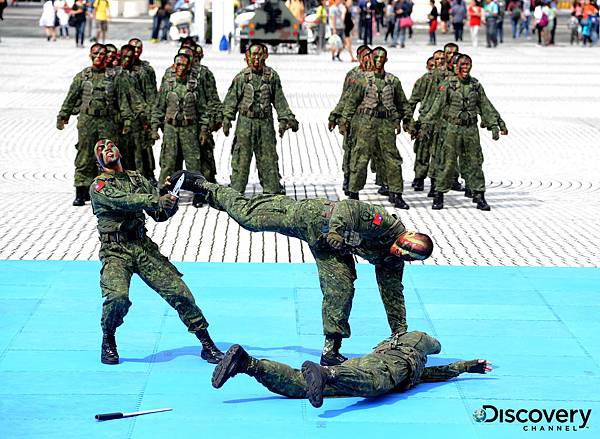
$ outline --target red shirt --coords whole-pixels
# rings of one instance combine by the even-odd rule
[[[470,17],[469,21],[469,25],[472,26],[480,26],[481,24],[481,16],[482,8],[478,6],[470,6],[468,9],[468,13]]]

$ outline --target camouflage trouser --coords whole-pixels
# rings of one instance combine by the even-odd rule
[[[128,149],[133,155],[134,165],[134,169],[140,172],[144,176],[148,178],[154,178],[154,172],[155,166],[152,148],[154,142],[151,138],[149,139],[148,131],[144,130],[143,124],[137,120],[133,122],[130,132],[127,137],[128,143]]]
[[[192,171],[201,171],[200,147],[199,143],[197,126],[194,124],[184,127],[175,127],[169,124],[165,124],[163,132],[163,140],[160,157],[160,165],[161,169],[159,181],[159,186],[163,188],[165,179],[176,171],[177,157],[179,149],[181,149],[187,170]]]
[[[102,243],[99,254],[102,265],[100,284],[104,301],[102,311],[101,325],[104,331],[113,332],[120,326],[131,305],[129,298],[129,288],[132,275],[136,272],[145,283],[159,294],[178,312],[179,316],[190,332],[194,332],[207,328],[208,324],[200,308],[196,305],[193,295],[181,278],[182,275],[168,259],[160,253],[158,246],[147,237],[141,240],[117,243]]]
[[[142,152],[142,158],[144,165],[144,176],[148,178],[155,178],[154,172],[156,168],[156,163],[153,150],[155,140],[151,138],[151,134],[148,130],[143,132],[144,143],[145,147]]]
[[[325,385],[324,396],[339,396],[372,397],[388,393],[393,390],[408,377],[411,371],[409,364],[400,357],[391,358],[386,353],[372,353],[365,356],[351,359],[338,366],[328,367],[334,377],[333,382]],[[306,398],[307,384],[300,370],[294,369],[287,365],[269,360],[260,360],[247,372],[272,392],[292,398]]]
[[[479,136],[479,130],[476,124],[469,126],[457,126],[452,124],[448,124],[445,130],[445,135],[443,146],[436,154],[436,190],[440,192],[449,192],[452,181],[456,174],[457,159],[459,159],[461,173],[465,179],[465,185],[473,191],[485,192],[485,179],[482,167],[483,161],[483,154],[481,148]]]
[[[344,137],[342,146],[343,152],[342,165],[342,169],[344,176],[344,181],[349,181],[351,169],[350,164],[352,150],[356,143],[355,132],[356,128],[353,123],[353,118],[349,125],[349,129],[347,133]]]
[[[430,125],[423,125],[420,129],[422,133],[422,138],[417,139],[414,144],[415,160],[414,166],[415,178],[427,178],[432,154],[433,130]]]
[[[94,146],[99,139],[117,139],[118,130],[115,124],[113,116],[102,117],[84,114],[80,114],[78,118],[77,129],[78,127],[78,138],[77,151],[74,163],[75,165],[74,186],[78,187],[83,186],[89,187],[94,179],[98,174],[98,165],[95,157]]]
[[[216,165],[214,155],[215,142],[212,134],[210,134],[207,141],[204,145],[200,145],[201,168],[201,172],[204,176],[209,182],[216,182]]]
[[[375,118],[363,115],[356,115],[355,122],[357,129],[355,145],[350,162],[351,170],[349,188],[349,192],[359,192],[364,186],[366,182],[368,162],[379,153],[381,158],[377,171],[384,173],[390,192],[403,193],[402,159],[396,146],[395,124],[387,119]]]
[[[276,149],[277,142],[272,118],[263,119],[251,118],[239,115],[232,147],[232,162],[231,187],[241,193],[245,192],[249,176],[251,160],[254,154],[260,182],[263,188],[263,193],[274,194],[281,193],[282,189],[278,166],[278,157]]]
[[[260,195],[250,199],[246,198],[233,189],[210,183],[208,199],[212,207],[223,210],[242,227],[253,232],[274,232],[308,241],[307,223],[312,222],[326,223],[322,214],[324,205],[318,200],[305,201],[302,209],[298,209],[299,202],[282,195]],[[354,282],[356,275],[352,254],[343,254],[317,241],[308,244],[316,261],[323,298],[322,307],[323,330],[325,335],[339,335],[343,337],[350,337],[350,327],[348,322],[354,294]]]

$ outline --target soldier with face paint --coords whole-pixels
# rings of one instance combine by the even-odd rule
[[[426,235],[406,230],[402,222],[394,215],[389,214],[384,207],[353,200],[335,202],[324,199],[311,199],[297,200],[281,195],[259,195],[252,198],[246,198],[234,189],[207,182],[202,175],[180,170],[171,177],[171,181],[177,181],[182,174],[186,176],[182,189],[204,193],[211,207],[224,211],[242,227],[253,232],[275,232],[305,241],[308,245],[316,262],[323,297],[322,314],[325,343],[321,359],[323,365],[339,364],[347,359],[339,351],[342,339],[350,336],[349,318],[354,294],[354,282],[356,278],[354,255],[361,257],[375,266],[376,279],[392,333],[405,333],[407,327],[402,280],[405,261],[428,259],[433,250],[433,241]]]
[[[364,79],[352,87],[346,100],[340,125],[340,131],[343,135],[349,130],[349,122],[355,117],[356,133],[356,143],[350,160],[351,170],[349,186],[350,198],[358,199],[358,192],[365,186],[368,164],[373,156],[380,155],[382,168],[377,170],[383,172],[390,191],[390,200],[397,208],[406,209],[410,208],[403,199],[402,159],[396,146],[396,135],[401,132],[401,122],[403,122],[405,130],[411,130],[414,122],[410,108],[399,79],[384,69],[387,58],[387,51],[381,47],[376,47],[371,54],[372,71],[364,74]]]
[[[353,358],[338,366],[320,366],[310,361],[304,362],[300,371],[285,364],[269,360],[251,357],[241,346],[236,344],[230,347],[223,359],[215,369],[212,376],[212,385],[216,388],[222,387],[226,381],[239,373],[249,375],[272,392],[292,398],[307,398],[313,407],[318,408],[322,406],[324,397],[375,397],[388,393],[405,391],[420,383],[446,381],[456,377],[463,373],[473,373],[484,374],[492,371],[492,364],[485,360],[457,361],[448,365],[426,367],[427,356],[442,351],[439,341],[425,333],[416,331],[393,335],[394,336],[379,343],[370,354]]]
[[[366,45],[362,45],[357,48],[356,54],[360,65],[354,67],[346,74],[340,98],[336,106],[330,113],[328,121],[328,127],[329,131],[333,131],[338,124],[342,116],[342,112],[344,107],[344,100],[347,96],[348,89],[363,76],[364,72],[368,71],[370,67],[370,59],[371,49]],[[342,168],[344,175],[343,185],[342,187],[345,194],[348,195],[348,187],[350,170],[349,165],[351,150],[355,142],[354,130],[350,122],[350,129],[343,138],[343,155]]]
[[[504,135],[508,133],[505,127],[501,130],[498,124],[499,116],[490,103],[481,84],[469,74],[473,65],[471,58],[463,54],[458,60],[456,66],[456,76],[440,86],[440,93],[426,117],[429,121],[442,117],[446,120],[447,125],[443,145],[440,152],[436,157],[436,194],[433,205],[433,209],[442,209],[444,193],[449,191],[456,162],[458,157],[467,187],[473,191],[474,196],[473,201],[481,211],[489,211],[490,207],[484,198],[485,186],[485,180],[482,167],[483,161],[483,155],[480,142],[477,116],[480,115],[483,122],[492,132],[493,139],[498,141],[500,132]]]
[[[115,122],[117,115],[119,115],[123,125],[122,133],[127,133],[130,129],[133,113],[129,106],[127,93],[128,85],[122,76],[117,74],[114,69],[107,69],[106,62],[106,47],[101,44],[94,44],[90,50],[90,58],[92,62],[92,66],[86,68],[75,76],[57,117],[57,129],[62,130],[69,120],[70,116],[79,113],[77,128],[78,134],[77,153],[75,159],[75,168],[74,185],[76,189],[76,194],[73,206],[83,206],[88,195],[87,189],[97,174],[97,167],[93,151],[94,145],[99,138],[116,138],[118,129]]]
[[[191,58],[181,54],[174,57],[175,76],[168,79],[165,84],[161,85],[152,115],[152,135],[155,140],[159,139],[158,128],[162,126],[163,138],[160,159],[161,172],[160,179],[161,190],[165,191],[164,186],[165,178],[175,171],[178,150],[181,150],[187,169],[193,171],[200,171],[202,166],[200,152],[200,143],[206,140],[210,122],[206,100],[195,78],[190,75],[192,64]],[[195,199],[193,203],[195,207],[201,206],[202,202]]]
[[[175,309],[190,332],[194,333],[202,344],[201,358],[211,363],[216,363],[222,359],[223,354],[215,345],[207,331],[208,323],[189,289],[181,278],[182,274],[160,252],[158,246],[146,236],[145,213],[158,222],[166,221],[177,212],[177,197],[171,194],[159,195],[156,189],[138,171],[127,171],[122,168],[120,151],[110,139],[104,139],[97,142],[94,148],[97,161],[103,172],[97,176],[89,190],[93,211],[98,219],[98,229],[101,243],[99,255],[102,265],[100,285],[104,299],[101,322],[103,333],[101,352],[101,362],[105,364],[119,364],[119,358],[115,336],[116,329],[122,324],[130,306],[129,289],[132,274],[137,274]]]
[[[248,67],[243,70],[233,79],[223,103],[223,132],[227,137],[231,128],[231,123],[239,112],[233,144],[231,187],[244,194],[248,179],[251,161],[254,155],[263,193],[273,194],[286,193],[280,182],[273,115],[273,106],[277,112],[279,124],[279,134],[281,138],[286,130],[298,131],[298,122],[290,109],[283,92],[279,76],[273,69],[264,65],[269,53],[265,45],[253,43],[246,51],[246,60]]]
[[[156,74],[149,62],[140,59],[143,49],[143,42],[138,38],[133,38],[129,40],[128,45],[133,47],[134,51],[131,72],[139,92],[146,105],[146,109],[145,114],[150,115],[154,106],[157,94]],[[138,137],[144,141],[136,144],[136,169],[138,170],[155,185],[157,184],[154,172],[156,168],[155,160],[153,151],[154,141],[151,136],[148,116],[148,122],[144,123]]]

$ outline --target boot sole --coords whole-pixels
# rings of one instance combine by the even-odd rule
[[[235,344],[230,347],[221,361],[215,369],[212,376],[211,382],[213,387],[218,389],[230,378],[234,376],[233,372],[236,368],[239,360],[243,354],[243,348],[239,345]]]
[[[202,349],[201,352],[200,357],[204,360],[211,364],[219,364],[222,359],[219,359],[215,357],[210,354],[206,350]]]
[[[302,365],[301,372],[307,383],[307,398],[313,407],[318,408],[322,406],[323,402],[323,397],[324,381],[320,370],[320,366],[315,363],[306,360]]]
[[[345,360],[341,360],[330,358],[325,357],[322,355],[320,359],[320,365],[323,366],[337,366],[343,364],[344,361],[347,361]]]
[[[101,358],[101,363],[109,365],[114,365],[119,364],[119,359],[109,359]]]

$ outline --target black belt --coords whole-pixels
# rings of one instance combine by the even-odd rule
[[[240,110],[239,113],[241,115],[248,118],[255,118],[264,119],[270,117],[272,117],[272,113],[270,114],[266,112],[262,111],[261,111]]]
[[[104,233],[100,233],[100,241],[104,243],[123,242],[135,241],[142,239],[146,237],[146,232],[145,228],[141,228],[130,232],[122,232],[120,231]]]
[[[88,108],[82,111],[83,114],[94,116],[101,116],[105,117],[113,114],[109,112],[105,109],[95,109],[93,110]]]
[[[378,111],[367,109],[357,109],[357,114],[367,115],[371,117],[383,119],[390,118],[388,117],[392,116],[392,112],[386,111]]]
[[[196,121],[195,120],[185,119],[180,120],[174,119],[165,119],[165,122],[175,127],[183,127],[190,126],[196,123]]]
[[[454,125],[459,126],[467,126],[476,125],[477,123],[477,116],[470,116],[466,118],[455,117],[451,118],[448,119],[448,122]]]

